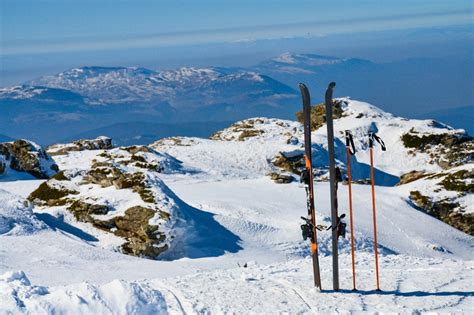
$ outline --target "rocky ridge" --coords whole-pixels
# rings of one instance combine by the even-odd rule
[[[145,146],[134,146],[111,149],[89,150],[80,165],[74,164],[75,159],[85,154],[72,149],[68,154],[55,156],[61,166],[62,170],[31,193],[28,199],[42,211],[54,211],[72,215],[76,221],[85,223],[92,227],[116,236],[114,248],[118,248],[124,253],[137,256],[155,258],[168,249],[173,236],[172,227],[176,218],[177,208],[175,200],[166,193],[166,185],[157,177],[158,173],[177,172],[180,167],[178,162],[169,156],[161,154]],[[77,143],[61,147],[76,148]],[[92,143],[90,140],[82,143]]]

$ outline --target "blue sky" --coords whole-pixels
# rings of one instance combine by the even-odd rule
[[[48,0],[1,0],[1,55],[12,55],[122,49],[129,48],[164,47],[174,45],[207,44],[212,43],[327,35],[343,33],[389,30],[422,27],[458,25],[472,23],[473,6],[472,1],[460,0],[438,1],[416,0],[394,0],[376,1],[372,0],[298,1],[263,0],[215,1],[206,0],[200,1],[160,1]]]

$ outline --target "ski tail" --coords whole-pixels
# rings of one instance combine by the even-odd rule
[[[321,290],[321,282],[319,262],[318,251],[316,222],[315,218],[314,197],[313,183],[312,162],[311,130],[311,110],[310,95],[307,87],[301,82],[299,86],[301,92],[303,105],[305,151],[305,169],[300,179],[305,183],[307,198],[307,207],[309,222],[302,226],[303,234],[303,239],[310,238],[313,267],[314,281],[315,286]]]

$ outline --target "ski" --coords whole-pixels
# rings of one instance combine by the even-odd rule
[[[386,147],[384,143],[381,138],[377,136],[375,132],[369,132],[368,136],[369,140],[370,167],[371,184],[372,198],[373,218],[374,236],[374,247],[375,257],[376,279],[376,290],[380,292],[379,279],[378,256],[377,230],[376,219],[375,189],[374,167],[373,154],[373,148],[376,140],[381,146],[382,151],[386,151]]]
[[[336,86],[336,82],[331,82],[328,86],[325,95],[326,118],[327,132],[328,146],[329,166],[331,211],[332,237],[332,252],[333,274],[333,288],[335,291],[339,290],[339,279],[338,256],[338,235],[339,237],[338,228],[340,219],[338,215],[337,202],[337,176],[335,164],[334,138],[333,119],[333,108],[334,104],[332,99],[333,95],[333,90]]]
[[[311,110],[310,95],[308,89],[304,84],[300,83],[299,87],[302,95],[304,122],[305,162],[305,169],[301,175],[301,182],[305,184],[305,187],[307,199],[307,205],[308,217],[306,218],[302,217],[305,222],[301,227],[304,240],[309,238],[311,243],[311,248],[313,267],[314,281],[314,285],[321,290],[321,283],[318,250],[315,214],[314,201],[313,181],[312,164],[311,126]]]

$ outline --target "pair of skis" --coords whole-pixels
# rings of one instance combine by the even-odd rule
[[[305,185],[307,201],[308,218],[304,218],[305,224],[301,226],[304,239],[310,238],[311,243],[311,249],[313,265],[314,281],[315,286],[321,290],[321,282],[317,240],[317,231],[315,217],[313,179],[312,156],[311,129],[311,103],[308,88],[301,82],[299,86],[302,95],[303,107],[303,117],[305,148],[305,169],[301,176],[301,180]],[[337,215],[337,202],[335,197],[337,192],[336,172],[334,162],[334,134],[328,132],[328,139],[330,159],[331,204],[332,218],[333,250],[333,272],[333,281],[335,290],[339,290],[338,281],[338,274],[337,245],[338,230],[340,219]],[[326,122],[328,126],[328,131],[333,129],[332,120],[332,93],[335,86],[335,82],[331,82],[326,92]],[[331,104],[328,109],[329,99]]]
[[[301,180],[305,185],[307,201],[308,218],[301,217],[305,220],[305,224],[301,226],[304,239],[310,238],[311,243],[311,249],[313,265],[314,281],[315,286],[321,290],[321,283],[317,239],[317,230],[315,216],[312,163],[311,128],[311,105],[309,92],[307,88],[304,84],[300,83],[299,86],[302,96],[303,106],[305,149],[305,169],[301,176]],[[338,245],[338,237],[345,234],[345,225],[341,220],[345,215],[338,216],[337,190],[338,188],[338,182],[342,180],[340,169],[335,167],[334,138],[333,119],[332,114],[334,105],[332,99],[335,82],[331,82],[326,90],[325,99],[326,119],[328,142],[329,166],[330,179],[332,242],[333,282],[333,288],[335,291],[339,290]],[[356,290],[353,216],[350,160],[350,156],[355,154],[355,148],[351,132],[348,129],[345,134],[346,138],[346,147],[348,171],[348,181],[351,237],[352,268],[353,278],[353,290]],[[380,143],[384,152],[385,146],[380,138],[374,133],[369,133],[369,141],[371,168],[372,200],[374,227],[374,239],[376,270],[376,280],[377,290],[379,290],[378,261],[376,226],[375,193],[374,187],[373,156],[372,149],[375,141]]]

